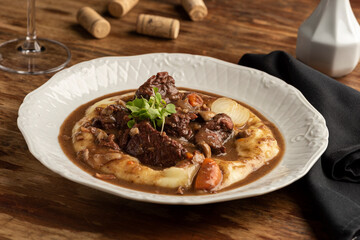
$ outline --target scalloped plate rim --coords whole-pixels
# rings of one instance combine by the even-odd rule
[[[32,155],[46,167],[56,173],[67,179],[80,184],[102,191],[128,199],[145,202],[148,202],[161,204],[184,205],[195,205],[215,203],[257,196],[272,192],[287,186],[296,181],[305,175],[317,161],[326,149],[328,144],[328,130],[326,127],[326,122],[322,115],[311,105],[299,90],[278,78],[256,69],[235,64],[211,57],[181,53],[149,53],[147,54],[128,56],[110,56],[102,57],[78,63],[55,74],[46,82],[39,87],[28,94],[27,94],[19,108],[17,122],[19,129],[24,137],[25,140]],[[99,187],[92,184],[81,179],[70,178],[59,169],[55,168],[47,163],[36,150],[36,147],[26,131],[26,127],[22,124],[21,119],[23,115],[23,109],[31,97],[41,93],[41,91],[54,82],[59,81],[68,74],[72,75],[72,71],[85,66],[89,64],[104,60],[118,60],[122,61],[150,56],[173,56],[177,55],[182,56],[206,58],[206,59],[220,64],[224,64],[230,67],[254,71],[272,79],[277,82],[281,82],[293,90],[300,101],[310,110],[321,118],[325,125],[326,133],[326,139],[316,153],[314,153],[296,177],[280,185],[275,185],[269,188],[265,191],[254,192],[250,194],[232,195],[228,195],[221,197],[221,193],[210,195],[193,196],[161,195],[173,199],[169,202],[156,198],[152,198],[152,196],[160,196],[158,194],[142,192],[118,186],[115,186],[127,192],[139,193],[146,196],[141,198],[131,195],[127,195],[114,189],[108,189]],[[114,186],[115,185],[96,179],[102,184],[110,186]],[[188,199],[196,200],[191,202],[186,200]],[[214,196],[213,198],[205,197],[207,196]]]

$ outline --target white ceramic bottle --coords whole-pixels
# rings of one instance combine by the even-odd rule
[[[321,0],[318,6],[307,20],[299,28],[297,41],[296,52],[297,58],[306,64],[332,77],[341,77],[353,71],[360,59],[360,27],[352,11],[349,0]]]

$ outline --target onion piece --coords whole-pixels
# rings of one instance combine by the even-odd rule
[[[238,103],[232,99],[226,98],[222,97],[224,98],[219,98],[212,103],[211,107],[211,111],[215,112],[216,113],[224,113],[228,115],[232,120],[234,124],[235,125],[242,126],[246,124],[250,116],[250,111],[246,108],[242,106]]]

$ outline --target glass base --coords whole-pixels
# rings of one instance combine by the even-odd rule
[[[22,39],[14,39],[0,44],[0,69],[10,72],[22,74],[42,74],[49,73],[60,70],[66,66],[69,62],[71,58],[71,54],[69,49],[63,44],[59,42],[53,40],[38,38],[37,41],[40,47],[34,51],[30,50],[24,50],[25,37]]]

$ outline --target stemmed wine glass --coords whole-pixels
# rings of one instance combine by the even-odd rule
[[[0,44],[0,69],[11,72],[22,74],[41,74],[50,73],[62,69],[70,60],[71,54],[68,48],[63,44],[58,41],[40,38],[37,38],[35,24],[35,0],[27,0],[27,34],[26,38],[14,39]]]

